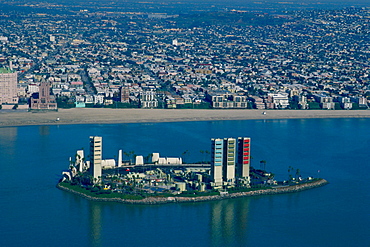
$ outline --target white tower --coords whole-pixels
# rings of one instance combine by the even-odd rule
[[[93,178],[94,178],[94,182],[98,182],[100,180],[102,173],[102,137],[94,136],[90,136],[90,173]]]
[[[76,154],[76,161],[75,165],[79,167],[78,168],[79,172],[83,172],[84,164],[84,151],[82,150],[78,150]]]
[[[224,177],[224,181],[228,183],[226,185],[233,186],[235,182],[236,154],[236,139],[234,138],[224,138],[223,163]]]
[[[219,187],[223,185],[223,175],[222,177],[223,169],[223,146],[224,142],[223,139],[211,139],[212,146],[211,151],[212,149],[211,160],[211,175],[214,185],[214,187]]]
[[[122,150],[119,150],[118,155],[118,159],[117,166],[120,167],[122,166]]]

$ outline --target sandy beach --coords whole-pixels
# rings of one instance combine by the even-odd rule
[[[171,109],[118,109],[77,108],[73,109],[59,109],[58,112],[44,112],[8,111],[0,110],[0,127],[11,126],[36,125],[76,124],[98,124],[121,123],[165,122],[196,121],[225,120],[271,119],[296,119],[319,118],[370,118],[370,110],[277,110],[219,110]]]

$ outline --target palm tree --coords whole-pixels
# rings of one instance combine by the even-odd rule
[[[204,150],[200,150],[200,152],[202,155],[202,164],[204,160],[204,158],[205,151]]]
[[[290,167],[289,165],[288,170],[289,181],[292,181],[293,179],[293,177],[291,173],[294,169],[291,165]]]
[[[296,169],[296,175],[295,173],[296,177],[296,179],[297,181],[300,176],[300,169]]]
[[[124,151],[123,154],[127,159],[128,161],[130,154],[128,152]]]
[[[209,150],[205,150],[205,151],[207,158],[209,158],[210,152]],[[204,162],[206,163],[210,163],[209,159],[208,161]]]
[[[185,158],[185,155],[189,155],[189,151],[187,150],[185,150],[182,154],[183,158],[183,162]]]
[[[144,157],[145,162],[147,163],[151,163],[151,160],[150,160],[153,155],[154,154],[150,153],[148,155]]]
[[[134,151],[129,151],[130,163],[132,163],[132,160],[133,158],[134,160],[136,156]],[[132,157],[132,159],[130,158]]]
[[[264,172],[266,169],[266,162],[267,164],[266,160],[261,160],[260,163],[261,167],[262,165],[263,167]]]

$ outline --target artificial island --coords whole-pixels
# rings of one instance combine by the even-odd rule
[[[274,174],[265,170],[265,168],[258,169],[251,167],[251,157],[250,152],[251,138],[247,137],[229,138],[211,138],[211,151],[202,151],[206,154],[211,154],[211,161],[192,164],[184,163],[182,157],[161,157],[159,153],[153,153],[146,156],[140,155],[134,155],[134,152],[123,152],[119,150],[117,159],[102,159],[102,136],[90,136],[89,160],[86,160],[84,150],[77,150],[74,158],[70,157],[69,169],[62,172],[62,177],[56,187],[79,195],[91,200],[104,201],[112,201],[135,204],[155,204],[175,202],[190,202],[214,200],[250,196],[296,192],[322,186],[328,183],[325,179],[309,177],[303,178],[298,169],[288,168],[289,179],[282,181],[274,180]],[[260,164],[267,164],[263,159]],[[123,160],[123,154],[127,159]]]

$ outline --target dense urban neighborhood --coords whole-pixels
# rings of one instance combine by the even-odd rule
[[[370,10],[366,8],[345,8],[341,10],[307,10],[287,11],[282,14],[273,14],[232,10],[186,14],[176,14],[136,12],[112,12],[101,8],[94,11],[75,8],[69,11],[42,11],[36,8],[32,12],[0,11],[0,77],[0,104],[2,109],[55,110],[59,108],[90,107],[129,108],[174,108],[205,109],[209,108],[230,109],[367,109],[370,98],[369,73],[369,57]]]

